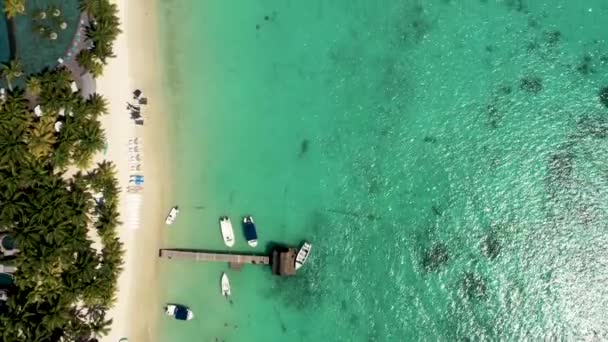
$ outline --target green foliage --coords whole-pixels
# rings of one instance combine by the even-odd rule
[[[80,66],[90,73],[94,77],[96,78],[102,75],[103,71],[103,63],[97,59],[96,55],[90,50],[84,49],[77,55],[76,59]]]
[[[55,168],[64,169],[73,164],[81,168],[87,168],[94,155],[103,149],[105,142],[105,133],[97,119],[108,112],[108,103],[100,94],[94,94],[85,100],[78,93],[73,93],[70,87],[72,80],[70,72],[65,67],[41,74],[38,78],[40,82],[39,103],[45,116],[49,116],[55,120],[61,120],[63,125],[54,144],[54,150],[50,159]]]
[[[90,117],[95,118],[99,117],[101,115],[108,113],[108,104],[107,100],[100,95],[101,94],[94,93],[87,99],[85,108],[87,115],[90,115]]]
[[[56,142],[55,132],[54,130],[55,118],[50,116],[46,116],[38,120],[33,122],[28,128],[25,135],[25,141],[31,154],[36,158],[40,159],[48,157],[53,150],[53,146]]]
[[[17,16],[18,15],[23,15],[25,12],[25,0],[4,0],[3,8],[7,19],[11,19]]]
[[[0,75],[5,78],[9,88],[9,90],[13,90],[12,83],[15,80],[23,76],[23,72],[21,62],[18,60],[13,60],[6,64],[3,64],[0,68]]]
[[[115,300],[118,275],[122,269],[123,255],[122,245],[117,236],[116,229],[119,224],[118,203],[119,188],[115,167],[111,162],[101,162],[92,170],[66,178],[62,171],[71,166],[87,167],[93,156],[104,147],[105,135],[98,118],[108,112],[108,103],[101,95],[95,94],[85,100],[70,90],[71,74],[65,69],[58,69],[29,78],[26,87],[29,94],[38,94],[37,99],[42,109],[42,116],[36,116],[30,108],[22,90],[9,91],[0,111],[0,225],[14,240],[20,251],[12,260],[0,262],[17,266],[14,286],[8,289],[8,302],[0,308],[0,341],[85,341],[105,335],[111,322],[105,313]],[[88,234],[91,229],[98,233],[101,243],[101,251],[94,250]],[[59,132],[55,132],[55,124],[59,119],[64,124]]]
[[[29,92],[32,96],[36,97],[40,95],[42,85],[40,79],[36,77],[32,76],[26,82],[26,91]]]
[[[113,48],[112,46],[114,41],[121,32],[117,5],[105,0],[81,0],[81,9],[87,12],[92,19],[87,30],[87,37],[93,42],[92,55],[96,58],[86,58],[90,61],[98,61],[104,65],[107,63],[107,59],[114,56]]]

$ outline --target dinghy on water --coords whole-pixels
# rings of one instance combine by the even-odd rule
[[[297,270],[301,268],[307,260],[310,254],[310,253],[312,246],[310,243],[306,242],[305,241],[303,245],[300,249],[296,257],[295,265],[295,269]]]
[[[248,243],[248,245],[252,247],[256,247],[258,243],[257,238],[257,233],[254,220],[253,221],[253,217],[248,215],[243,218],[243,222],[244,234]]]
[[[234,246],[235,241],[233,228],[230,220],[227,216],[224,216],[220,217],[220,224],[221,232],[224,242],[226,246],[230,247]]]
[[[222,273],[221,280],[221,290],[222,296],[226,297],[227,299],[230,295],[231,297],[231,289],[229,280],[227,275],[225,274],[227,273]]]
[[[167,225],[172,225],[175,221],[176,217],[179,212],[178,206],[173,206],[175,207],[172,207],[168,215],[167,216],[165,221]]]
[[[178,304],[167,304],[165,308],[165,314],[174,318],[178,320],[191,320],[194,316],[193,312],[186,306]]]

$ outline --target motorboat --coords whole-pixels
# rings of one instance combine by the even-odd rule
[[[169,213],[166,218],[165,222],[167,225],[171,225],[175,222],[178,212],[179,214],[179,210],[178,206],[173,206],[175,207],[172,207]]]
[[[221,232],[224,242],[226,246],[230,247],[234,246],[235,240],[233,228],[230,220],[229,217],[225,216],[221,216],[220,219],[220,224]]]
[[[178,320],[191,320],[194,316],[193,312],[186,306],[178,304],[167,304],[165,308],[165,314],[174,318]]]
[[[304,243],[298,252],[297,257],[296,255],[295,268],[296,270],[300,269],[305,263],[309,257],[312,246],[309,242],[305,242]]]
[[[221,280],[221,292],[224,297],[228,297],[231,296],[231,289],[229,279],[226,273],[222,273]]]
[[[257,238],[257,234],[255,224],[253,217],[248,215],[243,218],[243,224],[244,234],[247,241],[248,245],[252,247],[256,247],[258,243]]]

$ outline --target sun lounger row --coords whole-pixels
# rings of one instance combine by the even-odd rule
[[[137,137],[129,138],[128,145],[129,171],[129,185],[127,188],[127,193],[140,193],[143,189],[143,180],[144,180],[142,164],[143,160],[142,151],[143,153],[143,142],[142,138]]]

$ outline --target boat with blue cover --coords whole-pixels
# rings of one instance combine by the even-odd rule
[[[193,312],[186,306],[185,305],[175,304],[167,304],[165,308],[165,314],[174,318],[178,320],[191,320],[194,316]]]
[[[248,243],[250,247],[256,247],[258,243],[257,238],[257,233],[254,220],[253,221],[253,217],[248,215],[243,218],[243,224],[244,234]]]

